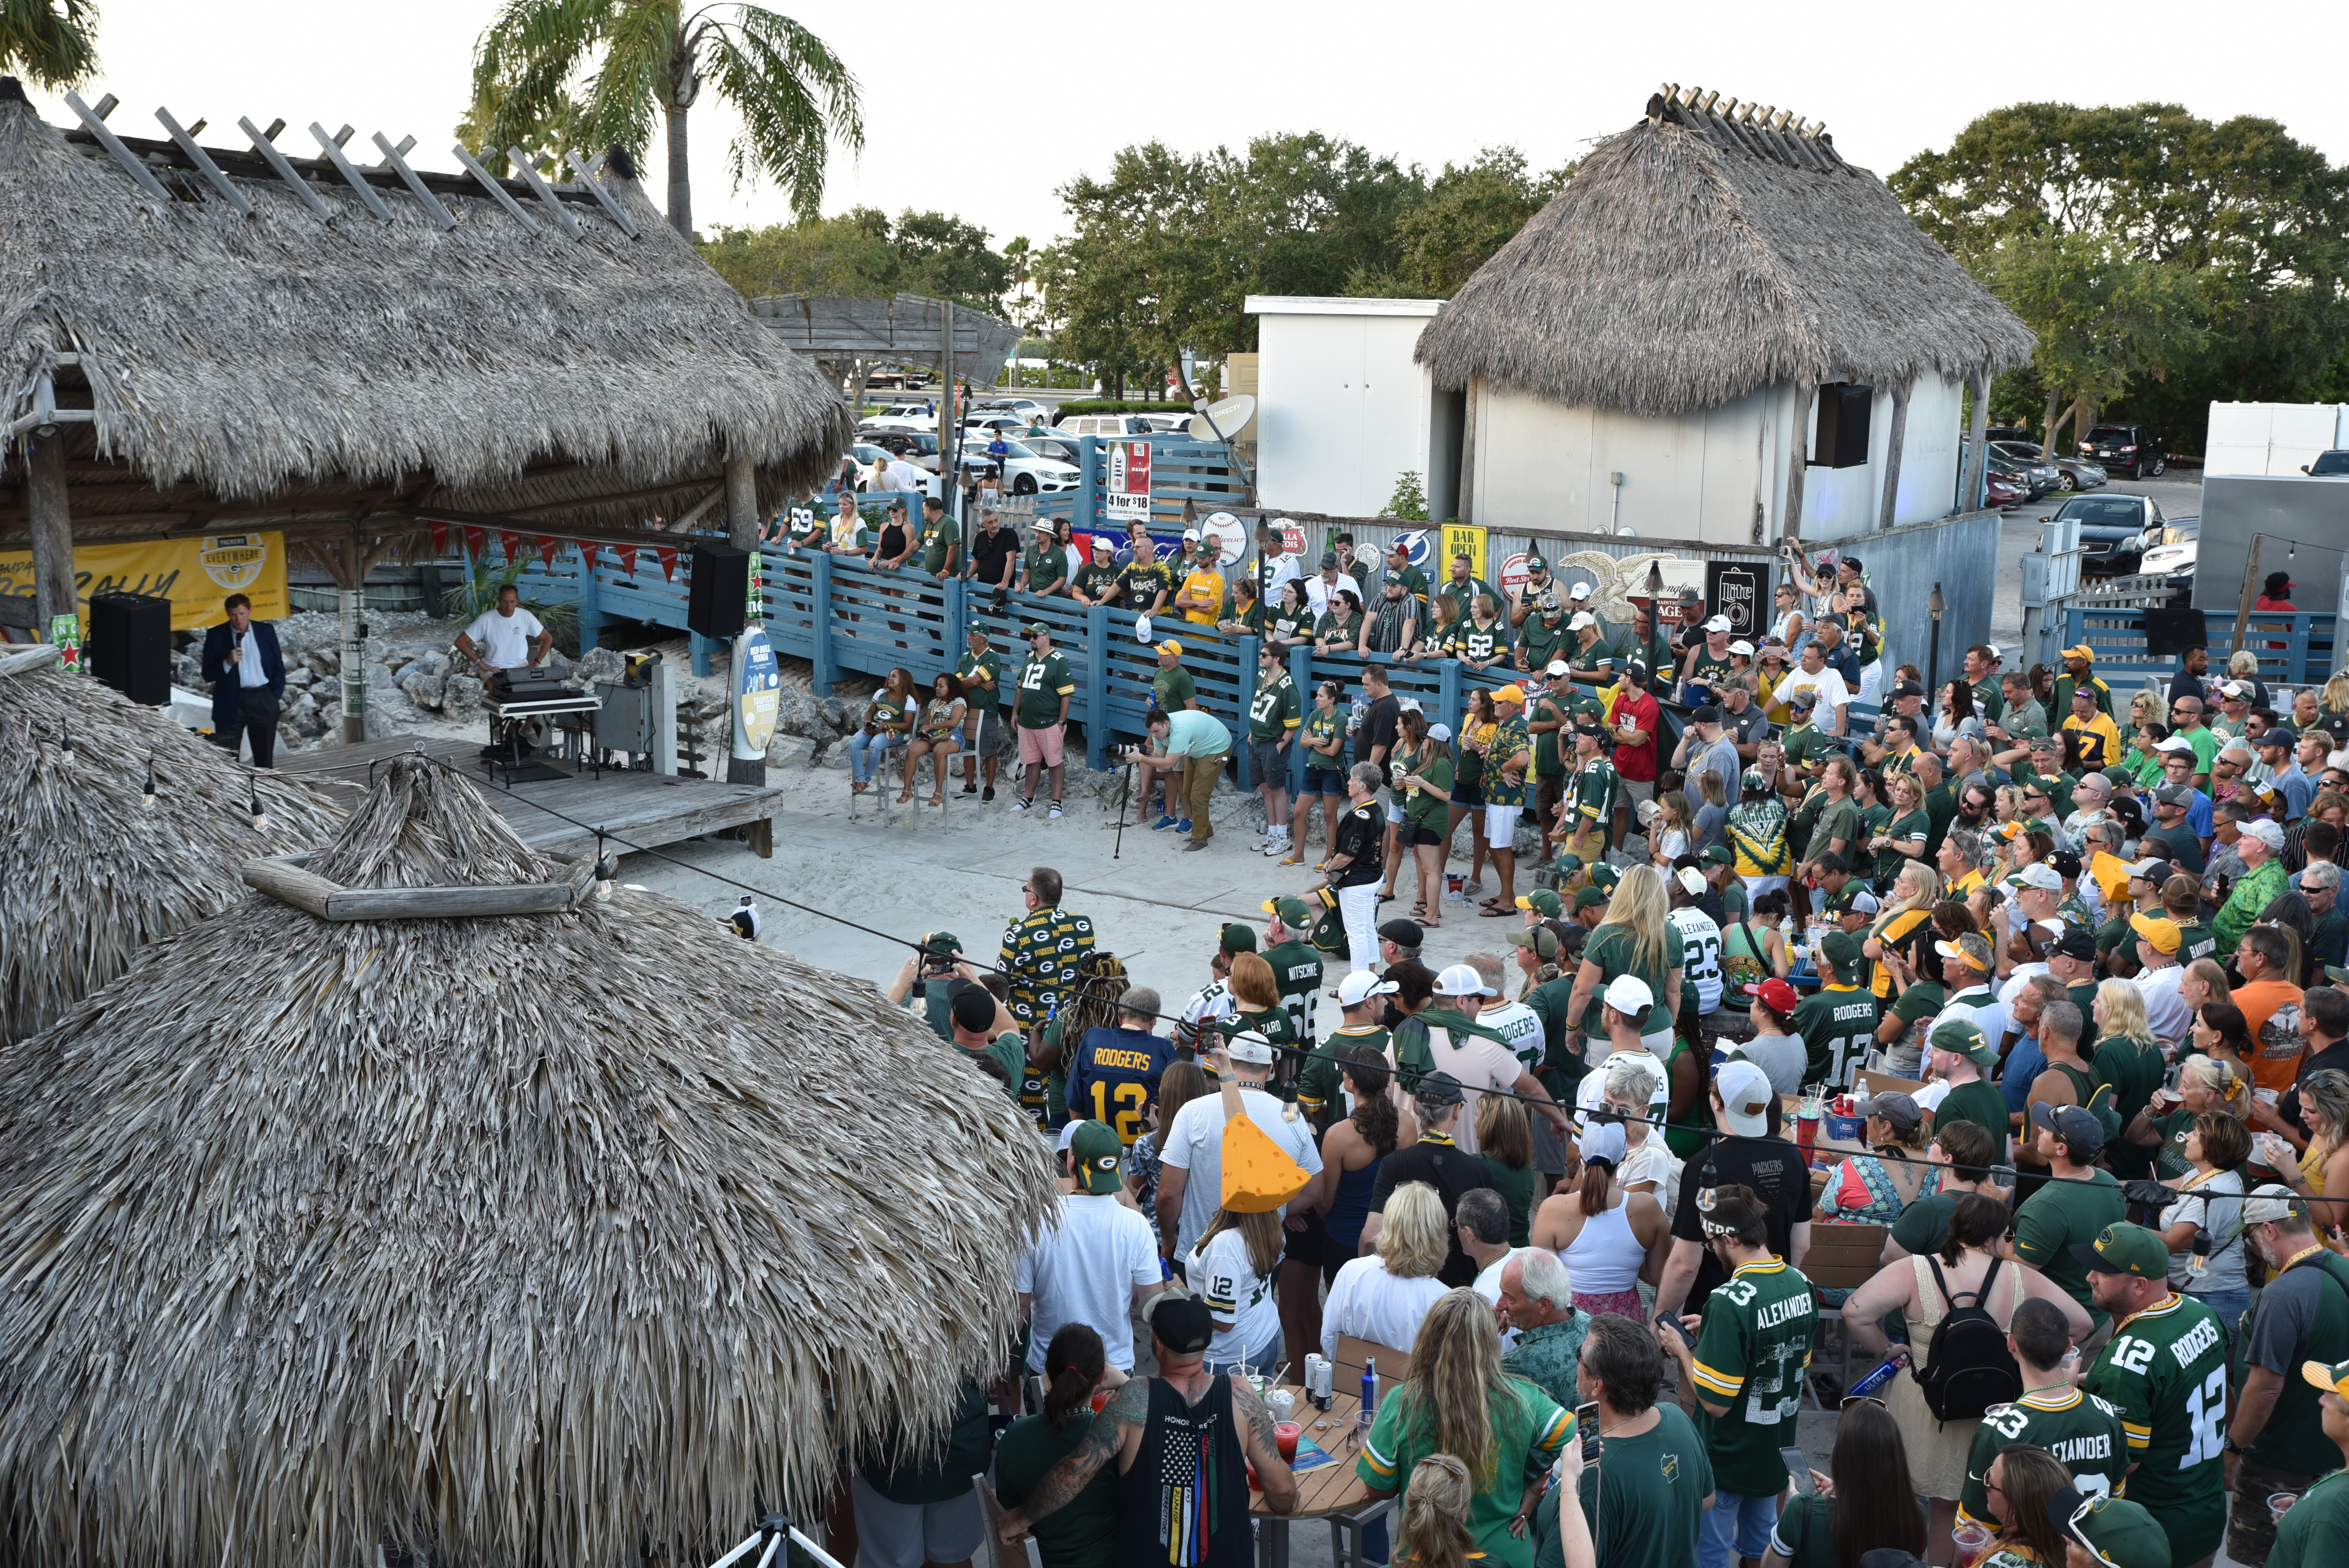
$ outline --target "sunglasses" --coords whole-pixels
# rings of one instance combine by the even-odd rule
[[[1889,1409],[1885,1400],[1874,1395],[1849,1395],[1843,1398],[1839,1404],[1839,1412],[1857,1404],[1871,1404],[1881,1409]]]

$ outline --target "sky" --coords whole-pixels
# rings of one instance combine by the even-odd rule
[[[908,0],[884,8],[836,0],[782,0],[780,8],[829,41],[864,84],[868,137],[861,157],[835,150],[823,208],[943,209],[987,228],[998,245],[1018,234],[1045,243],[1064,229],[1055,190],[1080,172],[1103,173],[1116,148],[1154,137],[1189,153],[1275,131],[1319,129],[1433,170],[1513,142],[1540,169],[1555,168],[1633,121],[1661,81],[1692,84],[1824,120],[1844,158],[1886,175],[1918,150],[1944,146],[1975,115],[2014,101],[2178,102],[2203,118],[2271,115],[2337,164],[2349,160],[2349,95],[2339,91],[2337,50],[2307,46],[2339,28],[2338,6],[2293,1],[2236,12],[2147,0],[2098,21],[2061,6],[2018,13],[1998,25],[1969,11],[1824,1],[1783,11],[1704,3],[1601,9],[1594,5],[1178,4],[986,6]],[[122,98],[109,123],[131,134],[157,135],[155,108],[212,122],[202,140],[238,145],[237,117],[289,122],[281,143],[314,153],[308,123],[418,139],[417,166],[454,170],[453,129],[465,106],[471,46],[495,10],[482,0],[411,0],[393,9],[267,1],[103,0],[99,72],[82,96]],[[700,227],[787,221],[786,197],[772,187],[730,191],[724,162],[732,118],[708,90],[693,114],[695,216]],[[34,93],[52,121],[71,121],[60,100]]]

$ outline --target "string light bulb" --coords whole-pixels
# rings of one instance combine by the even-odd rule
[[[605,849],[605,836],[600,830],[597,834],[597,859],[595,869],[595,898],[601,902],[610,902],[613,891],[613,882],[616,872],[616,861]]]
[[[158,782],[155,773],[151,753],[142,789],[142,806],[150,810],[155,806],[159,791]]]
[[[76,748],[68,729],[61,719],[58,743],[61,760],[70,763],[77,760]]]
[[[268,820],[255,784],[252,786],[252,791],[248,805],[253,828],[257,830],[264,829]]]

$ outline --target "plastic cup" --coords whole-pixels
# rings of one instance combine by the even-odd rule
[[[1959,1525],[1952,1531],[1952,1541],[1956,1547],[1956,1568],[1972,1568],[1987,1552],[1992,1540],[1992,1532],[1987,1526],[1978,1522],[1968,1522]]]
[[[1295,1406],[1295,1396],[1289,1390],[1276,1388],[1267,1398],[1267,1404],[1277,1423],[1288,1421],[1293,1414]]]
[[[1103,1410],[1111,1396],[1106,1390],[1093,1392],[1090,1399],[1090,1407],[1093,1413],[1098,1414]]]
[[[1284,1461],[1294,1462],[1299,1439],[1302,1434],[1302,1428],[1294,1422],[1278,1422],[1274,1428],[1278,1449]]]
[[[2274,1522],[2281,1523],[2285,1514],[2296,1501],[2299,1494],[2288,1491],[2280,1491],[2270,1495],[2266,1501]]]

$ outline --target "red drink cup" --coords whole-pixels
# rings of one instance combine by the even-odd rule
[[[1110,1398],[1110,1394],[1106,1390],[1093,1392],[1090,1399],[1090,1407],[1093,1413],[1098,1414],[1103,1410]]]
[[[1298,1423],[1283,1422],[1274,1427],[1278,1449],[1284,1461],[1293,1463],[1296,1458],[1298,1445],[1302,1434],[1302,1428]]]

